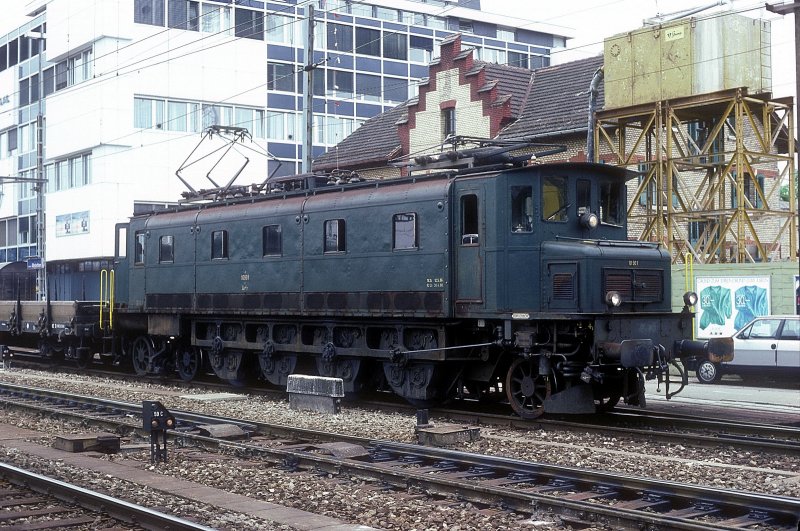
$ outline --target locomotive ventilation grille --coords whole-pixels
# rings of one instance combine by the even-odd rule
[[[558,300],[574,300],[575,296],[574,281],[574,276],[570,273],[558,273],[553,275],[553,299]]]
[[[604,292],[617,291],[620,295],[623,302],[659,302],[663,300],[663,270],[636,270],[604,269]]]

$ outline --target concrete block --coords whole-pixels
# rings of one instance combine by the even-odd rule
[[[297,410],[308,410],[323,413],[339,413],[342,398],[344,395],[342,378],[337,378],[294,374],[287,377],[287,391],[289,395],[289,401],[290,409]]]
[[[463,442],[471,442],[480,439],[480,428],[458,425],[444,424],[442,425],[423,428],[417,428],[416,431],[419,443],[426,446],[434,446],[441,447],[454,445]]]
[[[309,395],[336,397],[340,398],[344,397],[343,382],[342,378],[336,378],[296,374],[288,375],[287,386],[287,392]]]
[[[109,433],[99,433],[97,434],[82,434],[57,436],[53,444],[54,448],[72,453],[88,451],[95,451],[109,453],[117,453],[120,449],[120,436]]]

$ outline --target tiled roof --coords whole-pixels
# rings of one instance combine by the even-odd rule
[[[313,161],[314,170],[327,170],[339,168],[354,169],[377,162],[382,163],[395,156],[401,144],[398,134],[397,122],[406,116],[408,101],[368,120],[360,127],[336,146],[332,147],[325,153]]]
[[[589,58],[535,70],[532,88],[519,119],[501,131],[498,136],[502,138],[514,138],[563,134],[569,132],[586,131],[588,122],[589,90],[592,78],[596,70],[603,65],[603,56]],[[604,98],[603,83],[599,83],[597,109],[602,109]]]

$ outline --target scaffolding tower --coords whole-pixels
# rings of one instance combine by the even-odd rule
[[[792,98],[771,99],[770,94],[748,95],[746,89],[740,88],[597,112],[594,132],[596,159],[619,165],[641,173],[636,185],[629,185],[629,236],[648,241],[661,241],[669,250],[675,263],[685,262],[688,256],[695,263],[749,262],[798,259],[798,211]],[[788,180],[788,202],[780,197],[781,188]]]

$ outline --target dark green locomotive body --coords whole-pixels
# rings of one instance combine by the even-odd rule
[[[670,256],[656,244],[626,241],[625,182],[632,175],[618,168],[599,164],[563,163],[463,175],[428,176],[390,181],[324,185],[316,177],[298,176],[287,191],[198,205],[190,204],[133,218],[119,228],[121,252],[117,262],[117,332],[138,373],[164,370],[175,363],[183,376],[192,377],[206,362],[220,378],[236,382],[254,375],[281,386],[292,372],[310,372],[342,378],[348,392],[376,386],[390,389],[413,402],[429,404],[463,394],[478,396],[503,390],[517,413],[532,417],[544,410],[582,412],[616,402],[643,403],[643,380],[650,376],[668,380],[667,365],[688,352],[706,352],[707,346],[690,342],[692,313],[670,310]]]

